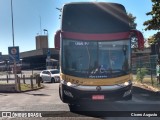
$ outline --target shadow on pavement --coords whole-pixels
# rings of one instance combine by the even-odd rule
[[[130,101],[123,101],[109,102],[105,101],[89,102],[82,103],[81,105],[69,105],[70,111],[77,114],[93,117],[103,118],[104,117],[116,117],[114,116],[121,117],[131,117],[131,113],[136,112],[144,112],[149,114],[154,112],[156,113],[160,111],[160,96],[157,92],[150,91],[142,88],[136,87],[134,85],[133,90],[133,96],[138,98],[135,99],[140,99],[140,103],[139,101],[128,100]],[[138,97],[137,95],[138,93]],[[143,101],[144,99],[144,103]],[[156,100],[157,102],[155,102]],[[159,103],[157,103],[158,101]]]
[[[24,93],[24,94],[36,96],[49,96],[51,95],[39,93]]]
[[[156,92],[152,91],[142,88],[134,86],[133,87],[132,91],[134,96],[134,94],[137,95],[137,93],[140,97],[146,100],[153,101],[160,101],[160,92]]]

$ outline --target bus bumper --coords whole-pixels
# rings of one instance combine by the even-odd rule
[[[98,86],[96,87],[95,85],[95,90],[86,90],[84,89],[82,90],[76,87],[71,87],[64,84],[60,83],[59,90],[61,100],[65,103],[72,104],[77,104],[89,101],[89,102],[102,101],[113,101],[128,100],[132,99],[132,90],[131,92],[132,87],[132,83],[124,87],[119,87],[116,89],[100,89],[102,87],[103,88],[103,86]],[[87,86],[90,87],[92,86]],[[100,88],[99,88],[97,87],[101,87]],[[107,87],[106,85],[105,87]]]

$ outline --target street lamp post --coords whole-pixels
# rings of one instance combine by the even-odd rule
[[[12,0],[11,1],[11,12],[12,24],[12,35],[13,45],[14,47],[14,30],[13,17],[13,9]]]
[[[12,36],[13,44],[13,48],[15,46],[14,39],[14,27],[13,14],[13,9],[12,0],[11,1],[11,12],[12,26]],[[14,68],[13,72],[14,70],[15,80],[15,86],[18,91],[19,91],[18,87],[17,74],[17,67],[15,57],[13,63],[14,61]]]

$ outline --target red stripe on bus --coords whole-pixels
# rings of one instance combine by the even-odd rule
[[[130,35],[130,32],[125,32],[115,33],[101,34],[90,34],[82,33],[68,32],[64,32],[64,31],[60,34],[62,34],[62,38],[74,39],[79,40],[115,40],[128,39]]]

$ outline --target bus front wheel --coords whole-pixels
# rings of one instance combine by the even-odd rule
[[[62,96],[62,91],[59,85],[59,96],[61,100],[62,101],[63,101]]]
[[[62,86],[59,86],[59,96],[62,102],[65,102],[66,97],[65,96],[63,93]]]

